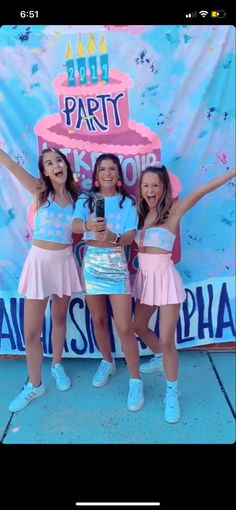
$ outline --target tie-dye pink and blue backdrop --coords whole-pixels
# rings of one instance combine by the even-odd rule
[[[37,177],[37,158],[41,149],[50,145],[62,149],[71,161],[83,189],[88,189],[91,181],[91,169],[98,154],[105,152],[115,152],[121,159],[126,186],[131,193],[135,193],[138,177],[145,165],[161,159],[170,171],[174,196],[183,196],[196,187],[225,172],[234,165],[235,63],[235,29],[231,26],[26,26],[3,26],[0,30],[0,90],[1,124],[0,145],[33,175]],[[188,299],[182,306],[176,333],[177,348],[196,346],[209,343],[233,341],[235,334],[234,254],[235,236],[235,208],[234,203],[235,181],[231,181],[202,199],[182,220],[180,235],[175,248],[174,258],[185,285]],[[24,354],[23,325],[23,299],[17,292],[19,276],[31,243],[32,233],[28,220],[31,197],[5,168],[0,167],[0,354]],[[65,356],[98,356],[91,320],[82,293],[71,298],[65,347]],[[51,355],[51,327],[48,309],[42,333],[42,339],[45,355]],[[111,314],[109,318],[113,353],[122,357]],[[84,244],[76,239],[74,244],[79,266]],[[137,261],[128,251],[130,270],[134,277]],[[153,316],[152,324],[158,332],[158,316]],[[140,352],[144,354],[149,352],[140,341]]]

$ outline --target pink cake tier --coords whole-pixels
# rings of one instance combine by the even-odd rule
[[[113,153],[117,155],[121,158],[121,162],[124,173],[125,183],[130,193],[135,195],[136,191],[138,177],[145,166],[161,159],[161,144],[157,134],[152,132],[149,128],[132,120],[129,120],[127,131],[114,136],[109,134],[94,137],[89,141],[87,136],[79,136],[74,130],[68,131],[61,124],[60,114],[53,114],[44,119],[40,120],[35,126],[35,132],[38,137],[39,154],[44,148],[52,146],[64,151],[68,158],[72,166],[77,172],[80,182],[82,188],[89,189],[91,184],[92,169],[97,157],[102,153]],[[172,188],[173,197],[177,197],[181,188],[179,179],[173,174],[169,172]]]
[[[109,83],[100,80],[94,84],[89,83],[89,74],[87,78],[88,83],[84,85],[68,86],[68,77],[66,73],[59,74],[53,82],[54,89],[59,99],[61,122],[66,129],[73,129],[79,136],[83,135],[96,136],[108,133],[115,135],[127,131],[129,117],[128,96],[128,87],[132,86],[132,81],[127,74],[121,72],[115,69],[109,69]],[[100,77],[100,69],[98,69],[98,77]],[[78,82],[78,76],[75,72],[76,80]]]

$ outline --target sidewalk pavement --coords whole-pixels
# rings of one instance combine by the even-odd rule
[[[165,422],[163,416],[163,400],[165,393],[165,383],[163,373],[157,372],[143,376],[145,399],[145,406],[139,412],[129,412],[126,406],[129,374],[124,359],[117,359],[117,372],[103,388],[94,388],[90,382],[101,360],[77,358],[63,360],[64,367],[72,379],[72,387],[69,391],[61,392],[56,389],[54,380],[50,374],[51,359],[44,357],[43,368],[43,378],[47,391],[45,395],[35,400],[23,410],[17,413],[9,413],[8,408],[9,403],[21,389],[27,377],[25,359],[14,359],[4,358],[0,359],[0,441],[4,444],[230,444],[235,442],[235,353],[190,351],[179,351],[180,375],[179,382],[181,410],[181,420],[176,424],[172,425]],[[142,363],[150,358],[146,356],[141,358]]]

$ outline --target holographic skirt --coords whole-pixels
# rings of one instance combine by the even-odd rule
[[[85,252],[83,261],[82,282],[82,287],[85,294],[90,295],[131,294],[128,267],[123,247],[117,246],[119,247],[105,248],[101,247],[87,246]]]

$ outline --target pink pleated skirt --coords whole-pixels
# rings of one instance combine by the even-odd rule
[[[186,300],[186,295],[181,277],[174,267],[173,262],[171,258],[171,254],[161,254],[139,253],[138,256],[139,264],[139,268],[136,275],[132,290],[133,296],[140,301],[140,302],[151,306],[156,305],[158,306],[163,305],[180,303]]]
[[[18,292],[29,299],[43,299],[52,295],[55,294],[61,298],[64,294],[69,296],[74,292],[79,292],[82,290],[77,267],[73,252],[72,246],[70,246],[60,250],[49,250],[40,248],[33,245],[32,246],[25,261],[19,283]]]

